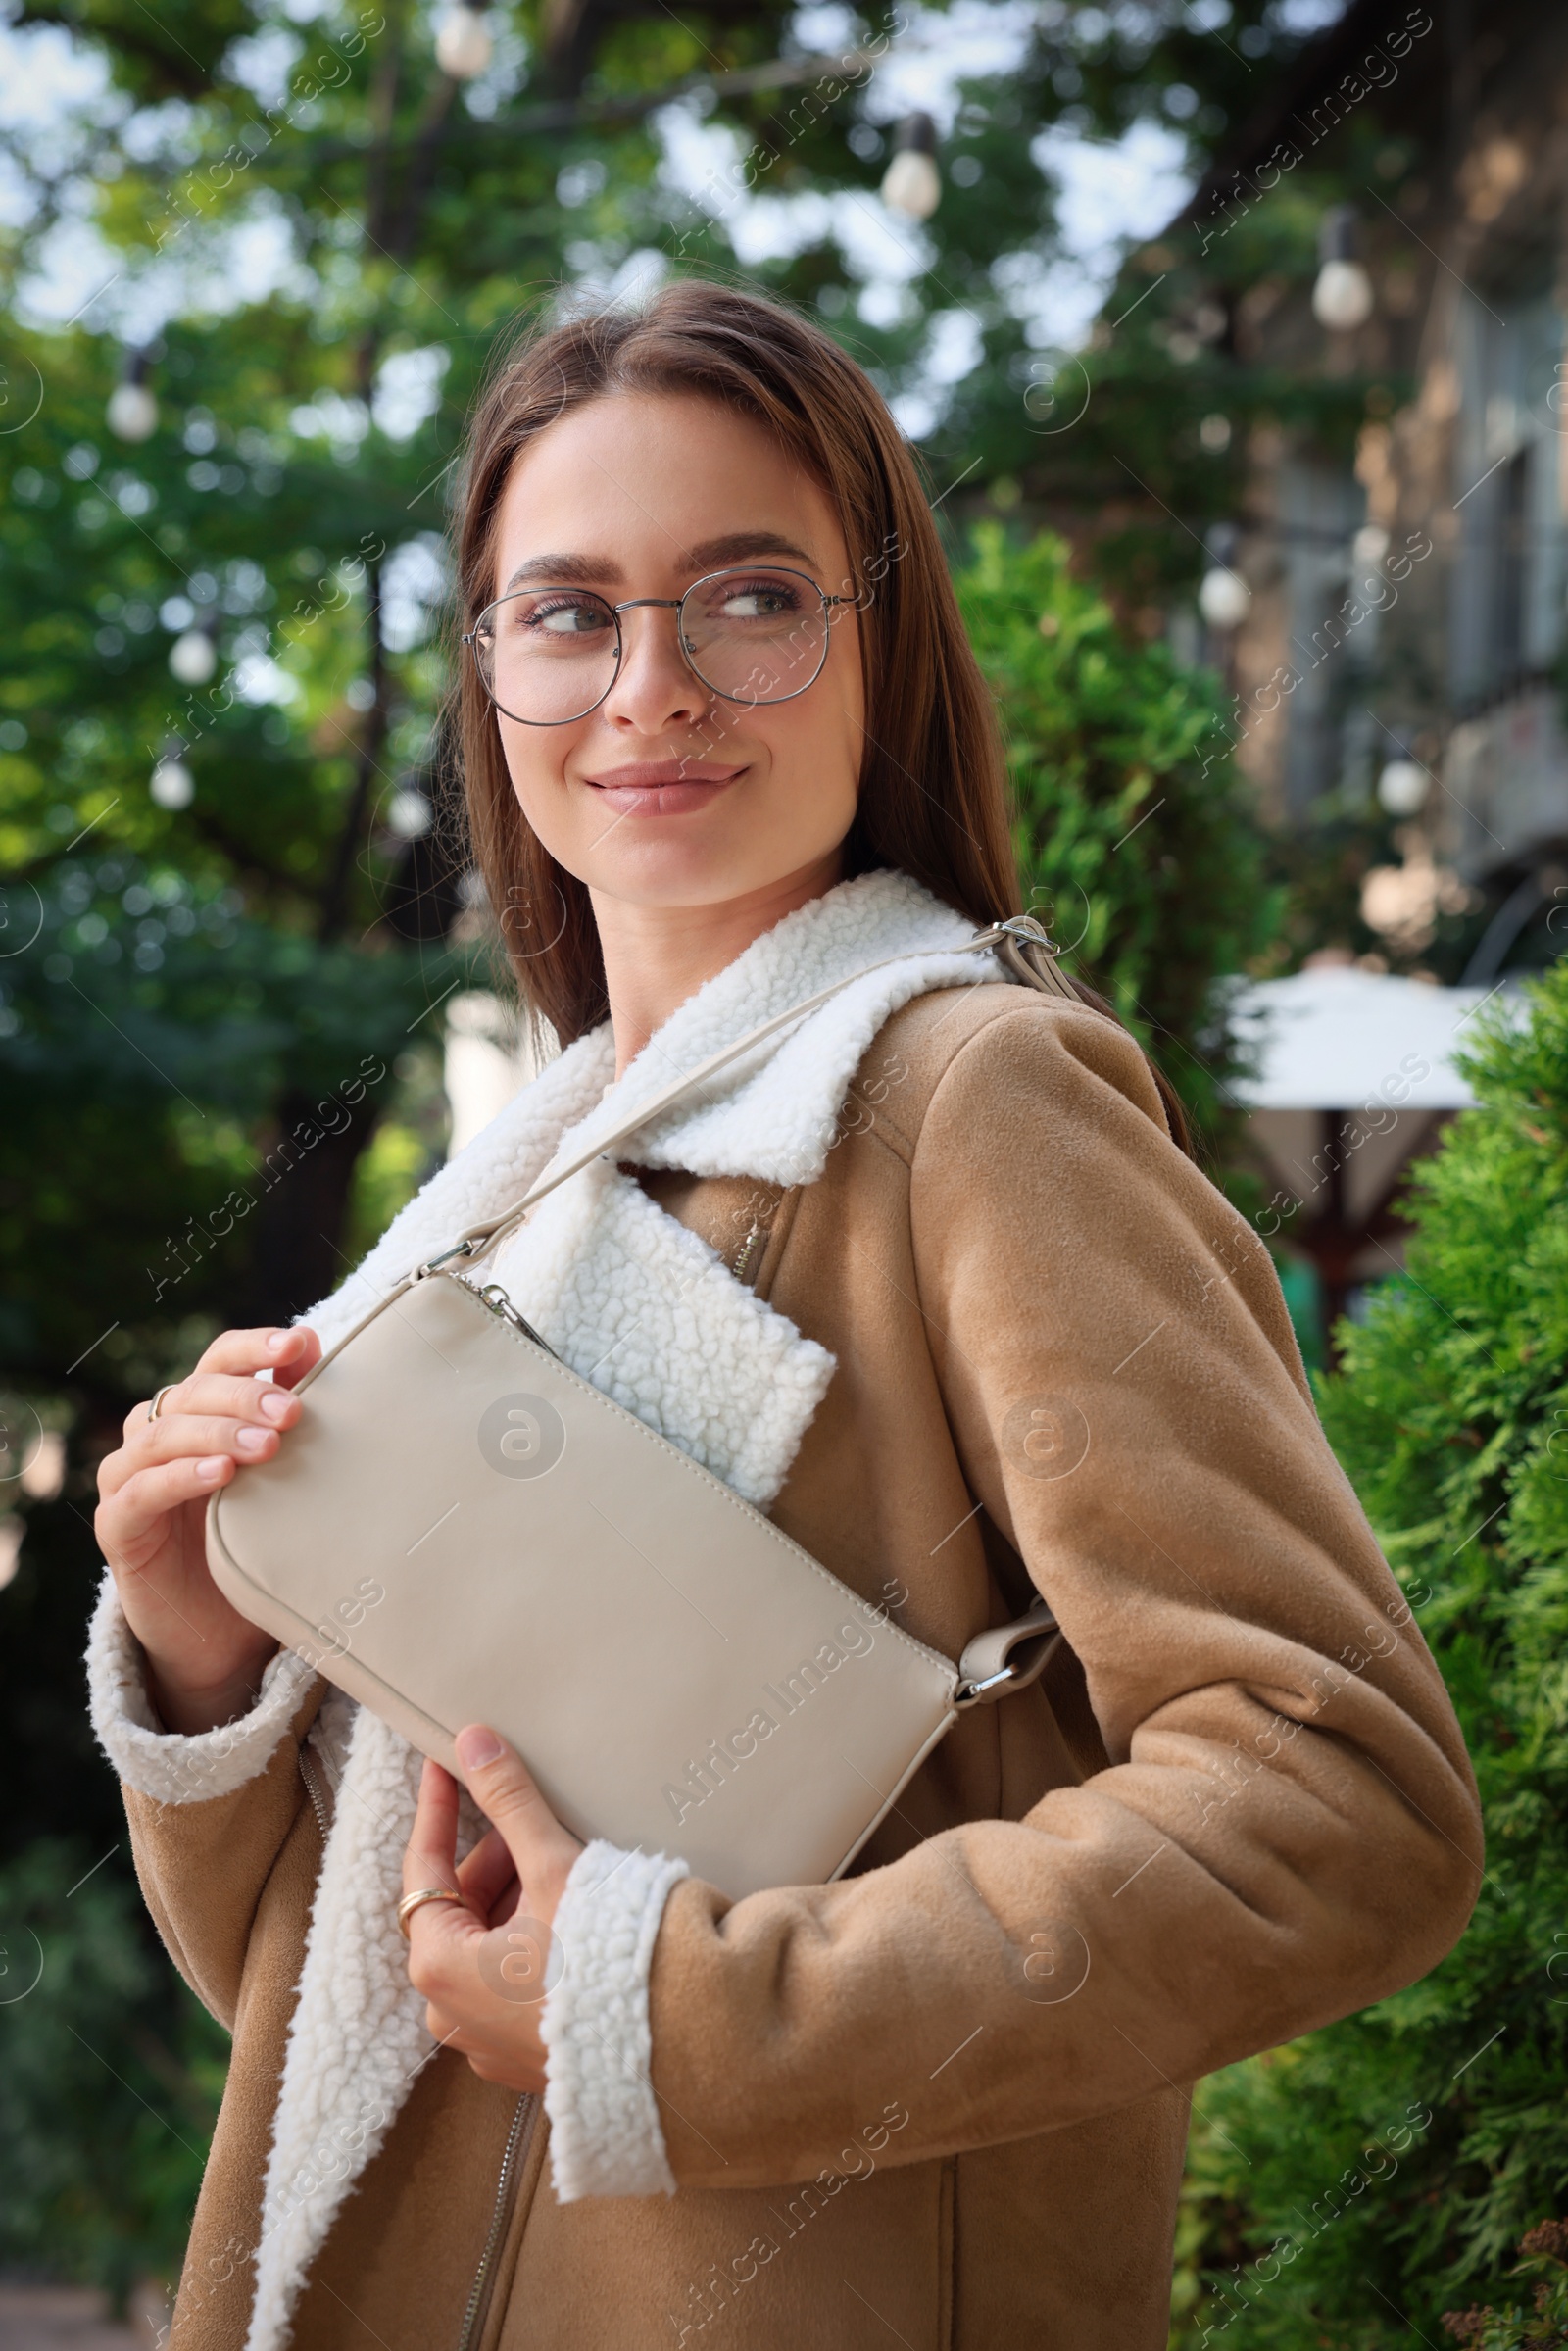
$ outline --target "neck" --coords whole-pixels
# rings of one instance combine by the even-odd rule
[[[843,859],[836,849],[826,859],[755,892],[716,904],[675,907],[641,905],[591,893],[602,947],[618,1079],[654,1034],[685,1001],[785,916],[830,889],[841,877]]]

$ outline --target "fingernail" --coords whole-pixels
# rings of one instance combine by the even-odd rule
[[[223,1473],[226,1464],[224,1456],[213,1456],[200,1459],[196,1465],[198,1477],[205,1482],[216,1482]]]
[[[259,1407],[264,1416],[274,1422],[281,1422],[291,1406],[288,1392],[268,1390],[262,1396]]]
[[[235,1442],[238,1450],[249,1453],[257,1453],[267,1445],[269,1432],[259,1428],[248,1426],[240,1428]]]
[[[494,1731],[485,1726],[477,1725],[466,1728],[458,1734],[455,1744],[458,1757],[466,1770],[474,1770],[486,1767],[505,1752],[505,1743]]]
[[[292,1335],[289,1331],[273,1332],[267,1342],[267,1351],[275,1354],[280,1352],[288,1344]]]

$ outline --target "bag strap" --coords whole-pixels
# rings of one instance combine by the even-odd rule
[[[522,1200],[497,1217],[467,1228],[452,1246],[417,1268],[420,1275],[459,1257],[475,1262],[514,1229],[539,1201],[593,1161],[607,1155],[750,1052],[824,1004],[844,989],[877,972],[912,959],[923,952],[964,954],[994,951],[1012,975],[1044,993],[1063,995],[1076,1004],[1081,1002],[1055,966],[1056,949],[1043,925],[1030,915],[1004,919],[954,950],[907,950],[843,977],[715,1053],[637,1106],[622,1122],[564,1163],[547,1169]]]

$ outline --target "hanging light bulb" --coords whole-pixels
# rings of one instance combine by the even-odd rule
[[[150,358],[145,351],[135,350],[126,353],[122,380],[111,394],[107,407],[106,417],[109,428],[118,438],[128,443],[139,443],[148,439],[156,429],[159,417],[158,402],[146,379]]]
[[[1353,254],[1355,218],[1352,206],[1343,205],[1332,208],[1321,225],[1319,244],[1320,269],[1313,288],[1312,307],[1319,323],[1334,332],[1348,332],[1363,324],[1374,307],[1373,285],[1366,269]]]
[[[1423,807],[1428,796],[1430,780],[1427,770],[1404,753],[1387,761],[1381,772],[1377,788],[1379,801],[1389,814],[1399,817],[1413,816]]]
[[[438,25],[435,45],[437,62],[443,72],[454,80],[465,81],[475,79],[487,70],[492,60],[494,43],[483,14],[478,8],[460,4],[447,12]]]
[[[1199,607],[1204,621],[1212,628],[1224,631],[1234,630],[1247,618],[1251,607],[1251,591],[1241,575],[1227,567],[1216,565],[1205,573],[1199,590]]]
[[[1205,623],[1214,630],[1228,632],[1238,628],[1248,616],[1253,600],[1250,586],[1234,566],[1239,534],[1233,524],[1218,524],[1208,532],[1206,544],[1210,563],[1200,584],[1198,599],[1200,611]]]
[[[218,665],[217,649],[211,631],[199,625],[182,632],[171,647],[168,665],[175,679],[183,685],[198,687],[210,682]]]
[[[915,220],[926,220],[936,211],[942,194],[942,180],[936,162],[936,128],[931,115],[918,111],[902,121],[895,134],[893,155],[881,183],[881,196],[889,208]]]
[[[155,804],[166,810],[177,811],[189,807],[194,796],[195,784],[191,772],[179,757],[167,754],[156,762],[149,783],[149,793]]]

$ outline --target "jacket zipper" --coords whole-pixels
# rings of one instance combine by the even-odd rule
[[[531,2140],[540,2101],[533,2094],[523,2093],[519,2098],[511,2123],[501,2164],[490,2225],[468,2296],[458,2342],[458,2351],[471,2351],[485,2311],[493,2266],[515,2196],[518,2180]],[[327,1815],[317,1775],[303,1743],[298,1751],[299,1768],[317,1817],[324,1846],[328,1830]]]
[[[744,1283],[750,1270],[752,1253],[759,1240],[764,1235],[766,1228],[760,1220],[754,1219],[750,1229],[743,1242],[731,1268],[733,1277]]]
[[[472,2351],[488,2300],[494,2263],[515,2196],[519,2175],[525,2162],[537,2118],[539,2099],[531,2093],[522,2093],[514,2111],[502,2159],[490,2226],[472,2282],[458,2340],[457,2351]]]
[[[298,1752],[299,1768],[317,1817],[323,1846],[327,1841],[328,1822],[324,1804],[315,1771],[309,1760],[306,1747],[302,1744]]]

